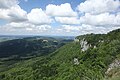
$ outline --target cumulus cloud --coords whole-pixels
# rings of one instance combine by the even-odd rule
[[[78,20],[76,17],[55,17],[55,19],[56,21],[61,23],[64,24],[80,24],[79,18]]]
[[[65,32],[75,32],[79,31],[82,27],[80,26],[76,26],[66,25],[62,25],[61,27],[57,29],[58,31]]]
[[[119,25],[120,27],[120,14],[118,14],[114,15],[116,14],[104,13],[96,15],[93,15],[89,13],[86,13],[85,16],[80,17],[80,21],[82,24],[86,24],[98,26],[107,26],[105,27],[110,26],[118,26]]]
[[[60,33],[61,35],[61,33],[65,34],[63,33],[68,34],[74,35],[72,34],[79,35],[88,34],[93,33],[100,34],[98,33],[102,34],[100,33],[106,33],[110,31],[118,28],[119,27],[108,27],[108,28],[100,26],[101,27],[97,27],[92,25],[83,24],[78,26],[67,25],[63,25],[55,30],[58,31],[55,33]]]
[[[52,22],[52,19],[47,15],[45,13],[41,8],[38,9],[37,7],[36,9],[32,9],[30,13],[28,14],[28,18],[29,22],[33,23],[34,24],[48,24]]]
[[[120,28],[120,11],[119,13],[120,9],[120,1],[118,0],[86,0],[85,2],[79,3],[81,4],[77,6],[77,10],[78,8],[79,12],[83,14],[83,15],[80,16],[80,21],[82,29],[81,33],[105,33],[114,29]]]
[[[28,13],[19,6],[19,1],[17,0],[0,0],[0,20],[5,20],[9,22],[2,26],[0,26],[0,33],[4,33],[15,34],[15,33],[20,34],[46,34],[51,35],[49,34],[62,35],[78,35],[92,33],[105,33],[114,29],[120,28],[120,1],[118,0],[86,0],[78,5],[77,8],[79,12],[74,11],[69,3],[66,3],[59,5],[50,4],[46,6],[46,10],[42,10],[41,8],[34,8],[30,10],[32,11]],[[54,22],[53,25],[59,25],[56,27],[52,27],[52,22]],[[25,0],[23,1],[27,1],[29,0]],[[79,20],[78,18],[79,16]]]
[[[68,3],[64,3],[66,4],[56,5],[50,4],[47,6],[46,7],[46,14],[51,16],[55,17],[55,20],[60,23],[63,24],[79,24],[80,23],[78,19],[77,18],[78,14],[77,16],[77,12],[73,11],[73,10],[70,4]]]
[[[38,29],[42,31],[46,31],[52,28],[51,27],[50,25],[39,25],[41,26],[36,26],[37,28]]]
[[[16,33],[19,34],[17,33],[21,34],[22,32],[22,34],[29,33],[29,32],[35,34],[42,34],[40,33],[45,32],[51,30],[51,26],[49,25],[35,25],[27,22],[15,23],[17,22],[12,22],[5,25],[1,26],[0,27],[0,33],[7,33],[12,34]]]
[[[9,0],[7,1],[7,0],[4,0],[4,1],[2,0],[0,3],[1,4],[7,5],[7,3],[9,8],[2,8],[2,7],[0,7],[0,19],[7,20],[11,22],[21,22],[21,21],[24,21],[27,20],[27,12],[22,9],[21,9],[21,7],[17,4],[17,2],[15,3],[16,0]],[[11,1],[13,1],[14,4],[12,4],[10,7],[9,4],[11,4]],[[3,1],[3,2],[2,2]],[[9,3],[10,2],[10,3]]]
[[[56,5],[50,4],[47,6],[46,7],[46,13],[51,16],[57,16],[66,17],[70,17],[77,16],[77,13],[73,11],[70,4],[68,3],[64,3],[66,4]]]
[[[99,34],[104,33],[106,33],[111,30],[108,30],[111,28],[101,27],[103,26],[98,27],[93,25],[82,24],[81,26],[82,28],[80,32],[80,34],[87,34],[94,33],[98,34],[101,33]]]
[[[22,29],[34,31],[34,30],[41,31],[45,31],[51,29],[51,26],[49,25],[36,25],[29,23],[26,22],[22,23],[24,22],[20,23],[11,22],[11,23],[5,25],[6,27],[10,27],[14,29]]]
[[[47,15],[46,14],[41,8],[37,9],[39,8],[32,9],[30,13],[26,14],[28,13],[20,7],[17,1],[18,0],[7,0],[3,1],[3,0],[2,1],[0,0],[0,4],[3,4],[1,5],[0,6],[0,18],[1,20],[5,20],[9,22],[5,24],[6,25],[0,26],[0,33],[9,34],[15,34],[13,33],[22,34],[20,33],[25,34],[39,34],[39,33],[41,34],[50,30],[51,28],[51,26],[50,25],[46,25],[52,22],[54,20],[52,19]],[[11,5],[10,1],[14,1],[12,5]],[[7,5],[6,7],[4,6]],[[4,7],[1,7],[2,6]]]
[[[8,12],[8,15],[6,16],[9,16],[9,19],[12,19],[10,20],[16,22],[23,21],[27,20],[27,12],[20,8],[20,6],[16,5],[18,6],[12,7],[11,8]]]
[[[67,32],[72,31],[79,31],[80,29],[80,27],[76,26],[64,25],[63,26],[63,27]]]
[[[87,0],[84,2],[80,3],[80,5],[78,5],[77,9],[81,12],[94,14],[98,14],[106,12],[114,12],[118,11],[118,10],[120,6],[120,1],[118,0]]]
[[[6,26],[10,26],[12,28],[16,29],[29,28],[35,27],[35,25],[25,22],[23,22],[19,23],[13,22],[6,24]]]
[[[0,8],[4,9],[11,8],[13,6],[18,4],[19,3],[18,0],[0,0]]]

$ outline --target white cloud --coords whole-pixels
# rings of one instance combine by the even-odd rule
[[[36,26],[37,28],[38,29],[42,31],[46,31],[52,28],[51,27],[50,25],[39,25],[41,26]]]
[[[55,19],[56,21],[61,23],[64,24],[80,24],[80,21],[75,17],[55,17]]]
[[[80,5],[78,5],[77,9],[81,12],[89,13],[93,14],[97,14],[107,12],[115,12],[119,9],[120,5],[120,1],[118,0],[87,0],[84,2],[80,3]]]
[[[75,26],[67,25],[62,25],[61,27],[57,29],[58,31],[67,32],[74,32],[81,31],[79,30],[83,27],[79,26]]]
[[[33,31],[33,29],[31,28],[26,28],[27,31]]]
[[[75,31],[79,31],[81,29],[77,26],[76,28],[76,26],[64,25],[63,26],[67,33],[68,32]]]
[[[101,33],[105,33],[111,30],[112,29],[113,31],[113,28],[112,28],[98,27],[90,25],[83,24],[79,26],[65,25],[60,26],[62,27],[57,28],[55,33],[57,33],[67,35],[80,35],[94,33],[98,33],[96,34]]]
[[[18,23],[14,22],[12,22],[5,25],[8,26],[9,26],[15,29],[19,29],[20,27],[20,29],[25,28],[29,28],[33,27],[34,29],[35,25],[25,22]]]
[[[80,17],[80,21],[82,24],[86,24],[98,26],[107,26],[105,27],[110,26],[116,26],[120,25],[120,14],[118,14],[114,15],[116,14],[104,13],[96,15],[93,15],[89,13],[86,13],[85,16]]]
[[[50,34],[59,35],[78,35],[92,33],[105,33],[114,29],[120,28],[120,1],[118,0],[87,0],[79,5],[78,5],[77,9],[78,9],[80,13],[80,17],[78,20],[78,16],[77,12],[74,11],[69,3],[67,3],[59,5],[50,4],[46,6],[46,10],[45,11],[40,8],[38,8],[32,9],[30,13],[28,13],[19,6],[19,4],[18,0],[0,0],[0,20],[5,20],[10,22],[2,26],[0,26],[0,34],[4,33],[5,34],[29,34],[52,35]],[[53,22],[51,21],[54,21],[54,24],[60,26],[58,27],[53,27],[49,24]],[[58,24],[57,22],[61,23],[62,24]],[[23,1],[28,1],[26,0],[25,0]],[[55,22],[54,20],[55,18]]]
[[[8,13],[8,15],[11,19],[11,21],[17,22],[26,20],[27,18],[27,12],[20,8],[20,6],[16,5],[18,6],[11,7],[11,8]]]
[[[95,26],[88,25],[84,24],[81,25],[82,31],[86,31],[86,32],[94,30]]]
[[[15,4],[14,2],[15,1],[17,1],[15,0],[14,1],[13,0],[8,0],[8,1],[8,2],[7,1],[7,0],[4,0],[5,1],[2,0],[4,2],[0,2],[0,4],[6,3],[6,6],[8,4],[9,5],[9,3],[8,3],[9,1],[10,2],[10,4],[12,3],[10,1],[12,1],[13,1],[13,2],[14,4],[14,5],[8,7],[10,8],[0,8],[0,19],[6,20],[12,22],[19,22],[27,20],[27,12],[22,9],[21,8],[17,3]]]
[[[83,14],[83,16],[80,16],[80,21],[82,29],[81,33],[85,34],[90,33],[105,33],[114,29],[120,28],[120,12],[119,14],[120,8],[120,1],[118,0],[87,0],[84,2],[80,3],[80,6],[79,4],[77,8],[81,14],[82,12]]]
[[[30,30],[33,31],[31,30],[35,31],[33,30],[41,31],[45,31],[51,29],[51,26],[49,25],[36,25],[26,22],[18,23],[12,22],[8,24],[6,24],[6,27],[11,27],[13,29],[23,29]]]
[[[66,25],[62,25],[62,26],[55,29],[54,28],[54,33],[64,35],[80,35],[93,33],[97,34],[101,34],[106,33],[112,30],[120,28],[120,26],[115,26],[117,27],[113,26],[115,27],[109,27],[99,26],[99,27],[92,25],[83,24],[78,26]]]
[[[77,16],[77,13],[73,11],[70,4],[68,3],[64,3],[66,4],[56,5],[50,4],[47,6],[46,7],[46,13],[51,16],[57,16],[66,17],[70,17]]]
[[[13,6],[18,4],[19,3],[18,0],[0,0],[0,9],[4,9],[11,8]]]
[[[35,8],[37,9],[32,9],[30,13],[28,15],[28,19],[31,23],[38,24],[48,24],[52,22],[52,19],[48,16],[46,15],[44,11],[40,8],[41,9]]]
[[[81,32],[81,34],[86,34],[95,33],[99,34],[97,33],[105,33],[109,30],[104,27],[97,27],[92,25],[82,24],[81,27],[82,27]]]
[[[20,34],[29,34],[27,33],[32,34],[30,33],[35,34],[39,34],[44,33],[44,35],[47,31],[50,32],[51,30],[51,26],[49,25],[36,25],[26,22],[22,22],[18,23],[14,22],[12,22],[5,25],[1,26],[0,27],[0,33],[11,34],[15,34],[13,35],[17,34],[15,35]]]

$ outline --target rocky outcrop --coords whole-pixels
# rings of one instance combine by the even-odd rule
[[[120,68],[120,59],[116,59],[113,63],[110,64],[106,72],[106,74],[109,74],[111,70],[115,69],[116,68]]]
[[[94,49],[98,47],[94,46],[93,49],[94,47]]]
[[[81,48],[82,51],[86,51],[89,47],[91,47],[90,43],[89,45],[88,42],[84,39],[83,38],[80,42]]]
[[[78,65],[79,63],[78,58],[74,58],[74,60],[73,60],[75,65]]]
[[[76,39],[75,37],[74,42],[79,42],[79,39]]]

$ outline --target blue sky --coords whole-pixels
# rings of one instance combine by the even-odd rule
[[[21,7],[22,8],[28,12],[32,11],[31,10],[31,9],[36,8],[41,8],[45,10],[46,6],[50,4],[53,4],[58,5],[66,3],[70,3],[72,8],[75,10],[77,6],[78,5],[82,2],[86,0],[28,0],[27,2],[24,0],[19,0],[20,2],[20,4],[19,4]]]
[[[91,33],[106,33],[109,31],[120,28],[120,0],[0,0],[0,35],[46,35],[65,36],[74,36],[86,34]]]

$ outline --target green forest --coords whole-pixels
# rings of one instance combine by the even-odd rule
[[[22,47],[23,52],[19,52],[22,51],[16,48],[18,47],[12,47],[17,49],[16,52],[9,53],[12,48],[11,49],[7,48],[9,46],[0,46],[1,51],[0,55],[3,55],[4,58],[5,56],[2,52],[2,51],[10,55],[12,54],[15,55],[20,55],[13,60],[6,61],[2,60],[1,59],[0,66],[0,80],[120,80],[120,29],[118,29],[110,32],[106,34],[92,34],[94,33],[83,35],[77,36],[74,41],[70,41],[62,43],[63,42],[56,43],[56,41],[52,42],[50,39],[51,43],[42,42],[39,39],[39,45],[37,40],[30,39],[18,40],[12,42],[16,42],[16,46],[23,46],[26,42],[27,41],[28,46],[26,50],[23,50],[24,47]],[[33,54],[39,54],[43,53],[47,55],[42,55],[32,57],[29,59],[23,59],[25,60],[20,59],[16,62],[12,62],[19,58],[20,56],[25,57],[23,56],[28,57],[27,55],[29,53],[33,56]],[[8,44],[9,40],[4,42],[0,43],[0,45],[4,44]],[[3,49],[5,48],[9,49],[8,50],[8,52],[5,52]],[[20,42],[24,43],[20,45],[19,44]],[[22,55],[26,53],[27,53],[26,55]],[[6,65],[9,64],[11,65]]]

